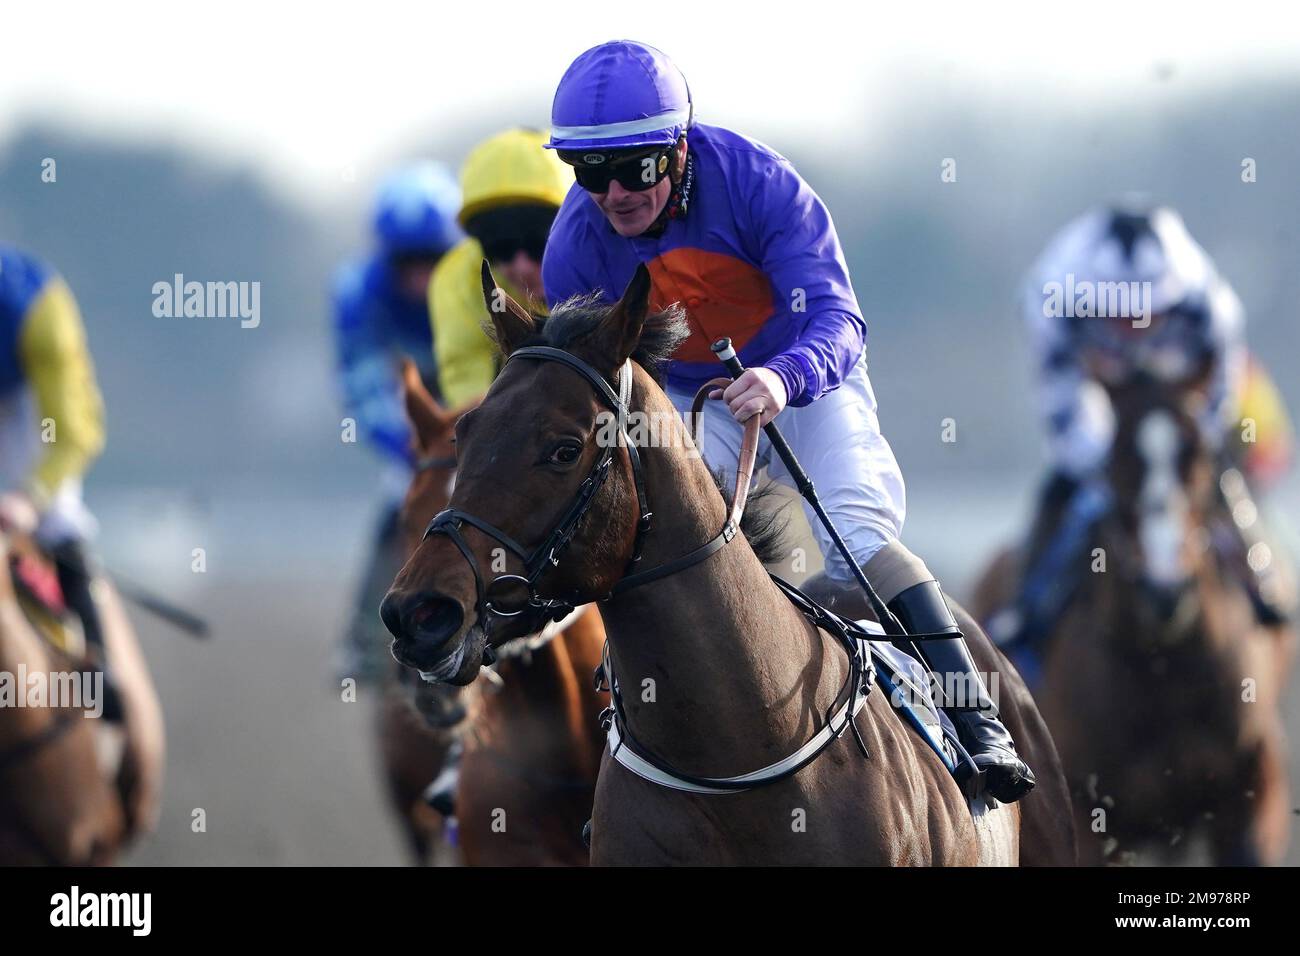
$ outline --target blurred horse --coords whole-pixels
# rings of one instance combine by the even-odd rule
[[[87,698],[54,706],[47,696],[43,706],[0,706],[0,865],[99,865],[111,863],[130,838],[154,827],[159,810],[164,754],[162,711],[129,620],[113,587],[103,578],[95,583],[108,651],[117,679],[126,720],[121,727],[84,716],[94,705]],[[36,602],[18,598],[10,571],[11,556],[38,565],[45,560],[29,540],[0,533],[0,672],[21,696],[28,688],[16,682],[21,672],[50,688],[80,680],[87,663],[55,646],[45,634],[58,632],[62,624]],[[28,617],[36,614],[40,630]]]
[[[752,423],[733,503],[728,506],[661,388],[649,373],[679,344],[684,326],[675,310],[647,317],[648,274],[642,266],[618,305],[581,303],[555,309],[542,329],[484,273],[485,299],[508,362],[482,404],[457,422],[459,470],[450,508],[421,542],[386,598],[380,614],[395,636],[394,656],[457,685],[473,681],[485,648],[498,644],[503,583],[525,581],[529,605],[566,606],[599,597],[610,640],[604,675],[621,690],[614,726],[621,734],[617,755],[603,754],[592,825],[592,862],[644,864],[1015,864],[1020,856],[1022,807],[966,797],[922,738],[894,713],[884,692],[869,693],[861,646],[773,583],[746,537],[734,529],[747,487],[758,420]],[[601,441],[602,417],[613,413],[666,423],[653,444]],[[1024,728],[1033,706],[1013,670],[1002,675],[1004,717]],[[499,544],[519,555],[519,541],[537,544],[521,579],[493,562]],[[1057,808],[1059,827],[1041,839],[1058,841],[1057,861],[1073,859],[1069,814]],[[1026,758],[1044,774],[1055,762],[1027,735]]]
[[[562,625],[537,621],[515,623],[514,632],[523,634],[503,646],[491,678],[466,688],[415,681],[387,694],[381,731],[392,793],[416,848],[427,845],[443,823],[424,798],[424,790],[437,774],[454,739],[463,747],[456,804],[458,839],[465,864],[476,865],[586,864],[588,856],[581,832],[590,815],[603,740],[596,718],[608,698],[596,691],[591,680],[604,643],[604,629],[595,608],[587,608]],[[404,368],[407,411],[415,430],[419,463],[401,512],[410,552],[416,549],[432,516],[448,505],[455,465],[453,426],[463,411],[443,410],[425,388],[413,364]]]
[[[390,803],[400,822],[408,849],[414,862],[423,865],[439,862],[439,851],[454,855],[454,848],[445,845],[446,823],[444,816],[431,806],[425,796],[428,787],[444,768],[450,751],[457,741],[457,727],[465,715],[458,696],[429,694],[418,680],[412,681],[395,662],[386,672],[382,684],[377,729]]]
[[[1093,525],[1082,556],[1094,573],[1079,571],[1080,583],[1043,643],[1042,682],[1036,693],[1057,742],[1075,798],[1082,862],[1184,862],[1207,850],[1215,864],[1278,863],[1286,849],[1290,814],[1283,728],[1279,705],[1290,661],[1293,635],[1259,625],[1240,579],[1224,568],[1211,541],[1219,511],[1214,490],[1221,473],[1195,422],[1203,392],[1195,382],[1177,388],[1141,376],[1109,390],[1119,424],[1102,491],[1108,504]],[[985,620],[1009,604],[1021,573],[1015,552],[1003,552],[986,571],[976,589],[976,612]]]

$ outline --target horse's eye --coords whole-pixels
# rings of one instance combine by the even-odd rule
[[[550,459],[552,463],[567,465],[572,464],[577,461],[581,454],[582,446],[576,443],[571,442],[567,442],[558,446],[551,454]]]

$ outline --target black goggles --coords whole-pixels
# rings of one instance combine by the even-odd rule
[[[485,255],[491,262],[511,262],[520,250],[535,262],[542,263],[550,227],[557,211],[554,207],[537,204],[498,207],[471,218],[465,225],[467,232],[479,241]]]
[[[617,181],[626,191],[639,192],[651,189],[669,175],[673,147],[669,146],[646,152],[635,153],[561,152],[561,159],[573,166],[576,180],[585,191],[596,193],[607,193],[612,182]]]
[[[490,262],[507,263],[513,260],[518,252],[522,251],[535,262],[541,263],[543,258],[547,242],[547,234],[520,235],[489,239],[481,242],[484,254]]]

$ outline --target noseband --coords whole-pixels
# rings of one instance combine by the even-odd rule
[[[631,558],[622,576],[604,600],[638,585],[675,573],[704,560],[731,540],[738,530],[738,511],[734,507],[720,533],[701,547],[676,560],[636,574],[628,573],[640,562],[644,536],[649,529],[653,515],[649,508],[639,451],[626,432],[633,382],[632,361],[626,360],[618,371],[618,393],[594,367],[568,352],[549,346],[533,346],[516,349],[506,360],[528,359],[561,363],[580,374],[617,417],[618,441],[605,447],[558,522],[540,544],[530,552],[509,535],[486,520],[451,507],[434,516],[423,537],[437,533],[447,535],[465,559],[475,576],[478,614],[488,613],[505,618],[518,616],[527,610],[540,611],[557,621],[585,601],[575,594],[566,599],[541,597],[537,584],[548,569],[558,567],[561,557],[607,479],[619,444],[627,448],[637,500],[637,523]],[[524,563],[523,574],[500,574],[486,584],[478,562],[461,533],[465,525],[472,526],[507,549]],[[493,604],[492,591],[503,586],[522,586],[528,594],[527,607],[512,611]]]

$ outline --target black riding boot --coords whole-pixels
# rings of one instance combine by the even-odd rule
[[[909,633],[952,633],[953,638],[922,640],[904,646],[906,650],[920,654],[924,663],[941,683],[943,696],[953,698],[941,702],[956,728],[961,741],[984,778],[984,789],[1003,803],[1014,802],[1029,792],[1036,782],[1033,773],[1017,754],[1012,738],[997,716],[996,706],[990,698],[964,640],[962,633],[936,581],[928,581],[905,589],[887,605]]]
[[[81,622],[89,656],[99,668],[103,676],[102,699],[102,719],[121,724],[125,718],[119,689],[107,655],[99,611],[91,590],[94,574],[84,545],[80,541],[68,540],[49,549],[55,564],[58,580],[67,606],[77,614]]]

